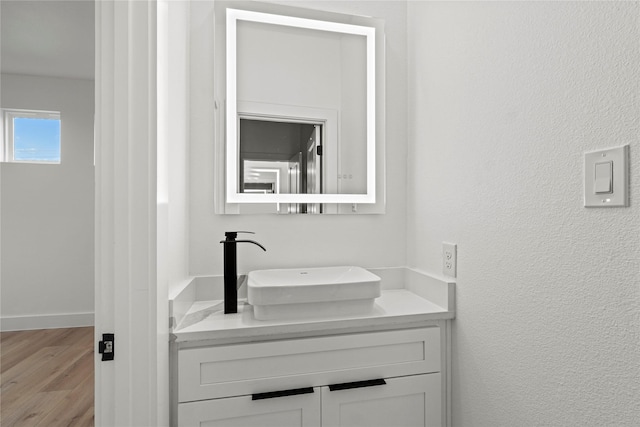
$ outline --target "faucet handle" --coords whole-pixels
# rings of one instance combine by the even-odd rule
[[[233,240],[238,236],[236,235],[240,233],[251,234],[255,234],[254,232],[246,231],[229,231],[224,233],[227,240]]]

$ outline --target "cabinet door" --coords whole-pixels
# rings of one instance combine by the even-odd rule
[[[441,426],[442,399],[441,375],[437,373],[385,379],[386,384],[330,391],[330,387],[322,387],[322,427],[394,427]]]
[[[312,393],[277,397],[254,400],[251,395],[186,403],[178,404],[178,426],[184,427],[320,427],[320,390],[316,387]]]

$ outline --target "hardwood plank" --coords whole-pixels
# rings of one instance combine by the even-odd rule
[[[93,328],[88,328],[85,327],[81,328],[75,328],[55,329],[45,330],[45,335],[39,343],[41,347],[72,345],[70,346],[85,345],[93,341],[91,338],[87,343],[87,338],[93,334]]]
[[[4,345],[11,345],[12,341],[24,339],[22,334],[20,333],[24,331],[8,331],[6,332],[1,332],[0,335],[0,347]]]
[[[0,364],[2,365],[1,372],[4,372],[29,355],[45,347],[54,347],[67,345],[88,348],[93,348],[93,327],[84,327],[80,328],[74,328],[8,332],[4,332],[0,335],[12,334],[4,340],[0,350]]]
[[[43,369],[51,360],[55,360],[69,347],[46,347],[39,350],[26,357],[20,362],[2,374],[0,388],[0,393],[4,394],[10,388],[14,388],[18,385],[28,380],[30,376],[38,380],[42,380],[41,375]],[[45,379],[47,373],[45,371]]]
[[[42,427],[55,426],[88,426],[93,425],[93,392],[94,380],[92,376],[87,377],[74,388],[67,393],[63,400],[44,417],[37,425]]]
[[[29,355],[43,347],[37,344],[47,336],[47,330],[34,330],[32,331],[26,331],[2,332],[2,341],[0,349],[0,362],[1,368],[0,372],[4,373],[9,369]]]
[[[4,374],[5,372],[24,360],[26,354],[34,353],[32,349],[33,344],[30,340],[23,340],[19,341],[16,341],[9,344],[3,344],[0,353],[0,373]]]
[[[95,421],[94,420],[94,408],[93,403],[90,408],[84,413],[77,416],[68,427],[85,427],[89,426],[90,427],[94,426]]]
[[[10,332],[1,334],[0,362],[3,371],[0,377],[0,425],[5,426],[58,426],[92,426],[94,413],[93,403],[94,395],[94,329],[89,327]]]
[[[94,366],[94,353],[92,349],[90,350],[85,350],[81,352],[81,357],[76,360],[72,363],[63,371],[52,379],[43,390],[44,392],[66,390],[71,390],[75,388],[89,377],[93,378]]]
[[[12,410],[21,406],[25,405],[29,398],[40,391],[71,363],[78,359],[80,356],[75,349],[68,346],[63,347],[50,347],[50,349],[61,349],[57,356],[47,358],[45,363],[40,365],[37,369],[24,371],[11,382],[11,388],[5,387],[0,392],[3,409]],[[25,369],[30,369],[27,364]]]
[[[68,393],[66,390],[58,392],[38,393],[27,395],[20,407],[7,413],[3,405],[1,422],[3,426],[19,427],[20,426],[35,426],[54,408],[60,404]]]

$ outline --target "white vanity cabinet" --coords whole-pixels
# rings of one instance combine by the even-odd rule
[[[317,390],[311,389],[313,393],[278,397],[259,400],[253,400],[251,395],[216,399],[203,401],[179,404],[179,426],[236,427],[320,427],[320,396]]]
[[[440,373],[427,374],[385,379],[385,384],[380,386],[333,391],[328,387],[322,387],[322,406],[321,410],[322,426],[359,427],[442,426],[441,409],[441,377]]]
[[[177,353],[177,425],[182,426],[279,426],[364,426],[368,427],[425,426],[442,426],[444,382],[441,374],[442,346],[441,328],[437,326],[421,328],[266,341],[181,349]]]

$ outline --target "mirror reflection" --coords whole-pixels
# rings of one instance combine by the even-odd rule
[[[289,170],[296,170],[300,173],[293,186],[283,182],[279,187],[275,187],[268,194],[320,194],[322,190],[322,176],[321,125],[317,125],[305,123],[288,123],[259,120],[240,119],[240,132],[241,192],[249,192],[255,188],[255,179],[259,178],[258,171],[252,171],[253,175],[247,175],[246,162],[273,163],[290,163]]]
[[[322,124],[271,121],[240,118],[240,184],[241,192],[255,194],[321,194],[323,189],[322,146]],[[321,207],[314,204],[277,204],[276,209],[278,213],[321,213]]]
[[[332,110],[339,123],[332,124],[340,129],[333,140],[326,141],[333,149],[329,151],[327,160],[339,174],[345,175],[345,188],[338,184],[322,186],[323,177],[320,169],[314,178],[319,184],[317,188],[299,187],[298,194],[349,193],[366,194],[366,36],[324,31],[247,21],[239,21],[237,25],[237,76],[236,89],[239,102],[259,102],[265,110],[271,106],[274,111],[281,105],[287,105],[291,116],[302,117],[309,108]],[[318,138],[309,142],[312,126],[323,126],[320,118],[316,124],[285,122],[273,111],[261,120],[255,120],[249,123],[241,115],[255,112],[246,109],[237,112],[241,116],[239,133],[240,149],[240,163],[248,141],[256,141],[258,132],[263,132],[259,151],[267,155],[279,156],[284,152],[291,155],[303,153],[302,172],[305,185],[307,157],[314,161],[321,146]],[[300,141],[294,141],[299,135],[301,125],[305,134]],[[349,176],[356,176],[357,184],[346,182]],[[309,152],[308,142],[314,145],[315,154]],[[251,132],[251,138],[247,137],[246,132]]]

